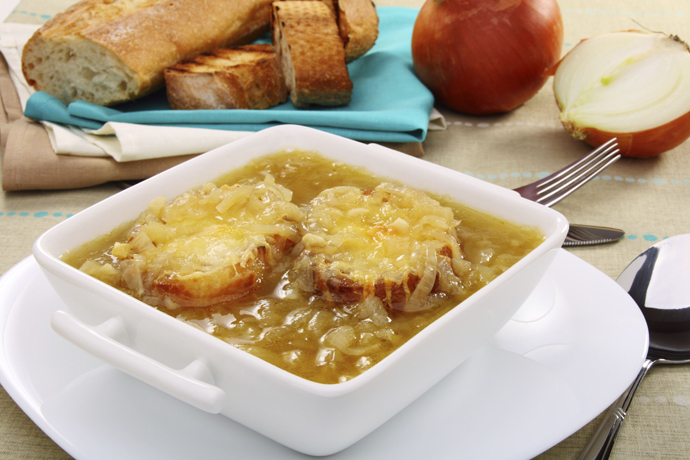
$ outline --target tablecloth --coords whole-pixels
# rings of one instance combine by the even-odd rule
[[[621,159],[596,179],[556,206],[571,222],[618,227],[626,231],[626,237],[616,244],[566,249],[614,279],[635,256],[655,242],[674,235],[690,232],[690,141],[677,148],[658,157],[646,159]],[[560,125],[550,81],[534,98],[510,113],[486,117],[476,117],[459,114],[437,105],[449,125],[445,131],[430,131],[423,144],[425,159],[509,188],[529,182],[542,172],[554,171],[590,150],[588,146],[570,137]],[[677,459],[690,457],[690,366],[660,366],[651,371],[637,393],[612,453],[612,459]],[[120,190],[115,182],[85,188],[54,191],[21,191],[0,193],[0,274],[31,254],[31,244],[45,230],[86,207],[110,196]],[[558,0],[563,16],[565,31],[564,54],[583,38],[606,32],[643,27],[675,34],[690,40],[690,3],[684,0]],[[0,458],[70,458],[67,454],[39,430],[5,393],[0,392]],[[8,19],[20,22],[42,22],[70,2],[63,0],[24,0]],[[589,439],[599,420],[594,421],[539,456],[540,460],[574,459]],[[421,6],[421,0],[377,0],[377,5]],[[26,125],[26,138],[39,138],[45,135],[39,126],[23,121]],[[0,113],[1,123],[13,114]],[[1,82],[4,101],[7,82]],[[462,451],[452,458],[462,458]]]

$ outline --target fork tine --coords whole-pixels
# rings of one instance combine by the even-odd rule
[[[590,180],[598,173],[609,166],[620,158],[618,146],[616,138],[613,138],[586,156],[546,177],[513,190],[525,198],[547,206],[551,206],[557,203]]]
[[[575,162],[538,181],[536,181],[529,185],[540,187],[545,187],[552,183],[562,180],[563,176],[569,175],[574,171],[579,170],[584,165],[588,164],[596,157],[600,156],[603,152],[611,147],[615,148],[617,145],[617,138],[612,138],[587,155]]]
[[[617,149],[606,153],[606,155],[585,171],[576,177],[547,194],[540,197],[535,201],[546,206],[552,206],[560,201],[584,185],[600,172],[607,168],[617,161],[621,157],[619,153],[621,149]],[[615,146],[610,147],[614,148]]]
[[[561,170],[557,173],[547,177],[545,181],[537,183],[536,188],[540,191],[537,193],[544,193],[560,185],[565,181],[571,181],[573,177],[577,178],[583,175],[611,156],[613,149],[616,149],[618,143],[613,143],[612,145],[608,145],[605,149],[599,148],[585,157],[578,161]],[[607,144],[611,144],[610,140]],[[614,154],[619,151],[617,149]],[[580,176],[575,175],[580,174]]]

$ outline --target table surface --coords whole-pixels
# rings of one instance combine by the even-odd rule
[[[654,158],[642,159],[624,158],[555,208],[573,222],[616,227],[626,230],[626,238],[614,244],[566,249],[614,279],[637,254],[661,239],[690,231],[690,142]],[[511,113],[485,117],[475,117],[456,113],[439,106],[448,123],[447,130],[430,131],[424,143],[425,159],[509,188],[532,181],[538,173],[555,171],[590,150],[585,144],[570,137],[560,125],[550,80],[535,97]],[[651,371],[639,390],[620,433],[612,454],[612,459],[688,458],[690,450],[690,366],[660,366]],[[0,275],[30,255],[32,243],[40,234],[69,216],[119,191],[115,183],[77,190],[6,192],[0,193]],[[582,39],[606,32],[644,27],[690,39],[690,3],[685,0],[558,0],[562,12],[565,30],[564,55]],[[67,454],[33,424],[4,391],[0,388],[0,458],[70,458]],[[15,9],[16,0],[3,0],[0,4],[0,15],[16,22],[40,22],[68,4],[70,0],[22,0]],[[543,460],[575,459],[597,426],[597,419],[538,457]],[[421,6],[422,0],[378,0],[378,6]]]

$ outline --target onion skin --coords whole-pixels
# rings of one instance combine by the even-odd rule
[[[616,137],[621,156],[643,158],[657,156],[682,144],[690,137],[690,112],[683,116],[663,125],[646,130],[633,133],[612,133],[589,127],[583,128],[578,128],[564,124],[564,128],[574,137],[582,140],[593,147],[598,147],[613,138]]]
[[[548,77],[543,74],[559,60],[563,44],[563,24],[560,10],[555,0],[427,0],[421,9],[414,26],[412,38],[412,57],[417,76],[433,93],[437,101],[454,110],[473,115],[487,115],[507,112],[516,108],[531,98],[543,87]]]

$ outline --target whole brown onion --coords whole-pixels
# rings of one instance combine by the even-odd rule
[[[459,112],[476,115],[483,115],[507,112],[519,106],[534,96],[549,78],[543,74],[559,60],[563,43],[563,26],[560,10],[555,0],[427,0],[421,9],[414,26],[412,38],[412,54],[414,67],[420,80],[432,91],[437,101]]]

